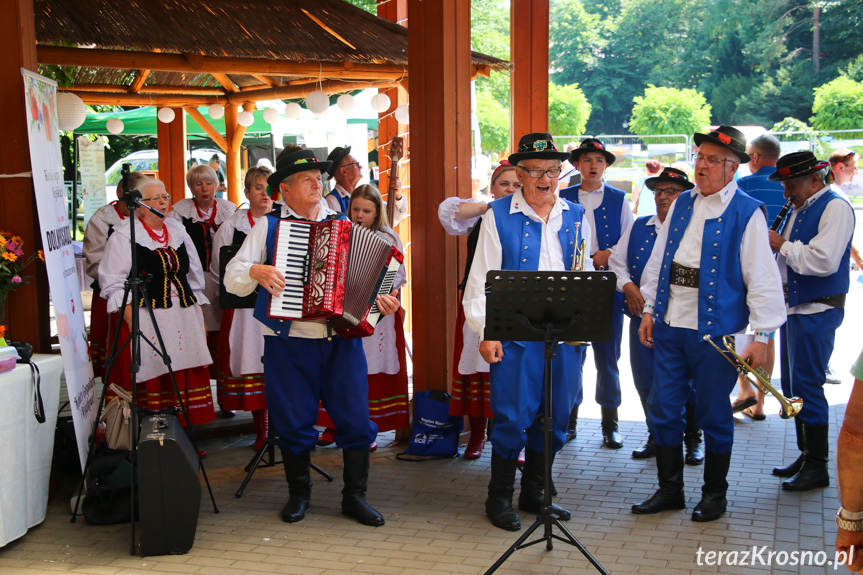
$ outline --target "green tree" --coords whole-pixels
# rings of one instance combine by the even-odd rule
[[[490,92],[477,90],[476,96],[477,114],[481,137],[481,148],[488,153],[497,153],[509,149],[510,116],[509,108],[502,105]]]
[[[549,129],[552,135],[580,135],[584,133],[591,111],[591,106],[582,90],[575,84],[559,86],[550,82],[549,87]]]
[[[692,89],[680,89],[650,86],[645,91],[644,96],[637,96],[633,99],[634,105],[629,126],[630,133],[650,135],[665,134],[689,134],[701,130],[710,124],[711,107],[702,94]]]
[[[858,82],[843,76],[842,76],[814,89],[813,115],[810,119],[812,126],[819,130],[839,130],[860,128],[863,123],[863,82]]]

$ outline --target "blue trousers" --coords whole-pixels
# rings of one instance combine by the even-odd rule
[[[491,440],[494,451],[505,459],[515,459],[525,446],[536,452],[545,452],[544,439],[541,425],[536,418],[544,412],[544,342],[517,342],[503,341],[503,361],[490,365],[490,405],[495,420],[494,429]],[[556,453],[564,444],[569,415],[576,398],[581,393],[581,361],[584,349],[562,344],[555,346],[555,357],[552,361],[552,407],[553,429],[552,450]]]
[[[594,360],[597,371],[597,382],[595,394],[595,400],[602,408],[618,408],[621,403],[621,395],[618,363],[621,353],[621,346],[624,316],[622,310],[624,297],[622,292],[615,292],[614,303],[612,315],[612,342],[598,342],[592,343]]]
[[[733,443],[733,411],[728,397],[736,382],[738,372],[721,354],[699,337],[696,330],[671,327],[658,320],[654,326],[654,341],[655,363],[654,378],[648,399],[648,411],[656,444],[669,447],[681,445],[685,426],[685,406],[687,398],[693,388],[696,396],[696,418],[698,425],[704,432],[706,451],[718,454],[730,453]]]
[[[630,361],[635,387],[642,401],[647,401],[654,377],[654,350],[641,344],[638,332],[641,322],[641,318],[630,318],[629,329]],[[695,405],[695,393],[692,387],[686,401],[686,405]]]
[[[834,348],[836,330],[841,324],[844,318],[844,308],[834,308],[818,313],[809,315],[789,314],[786,324],[781,328],[780,349],[781,381],[783,394],[787,396],[799,396],[803,401],[803,408],[797,416],[804,424],[821,426],[828,425],[828,404],[824,393],[825,373]]]
[[[367,449],[377,434],[377,425],[369,420],[367,366],[361,338],[347,339],[339,337],[317,339],[291,338],[284,339],[274,336],[265,336],[264,361],[265,388],[270,421],[278,435],[278,442],[281,449],[295,455],[314,449],[319,435],[314,427],[317,420],[319,399],[323,404],[337,428],[336,443],[342,449]]]

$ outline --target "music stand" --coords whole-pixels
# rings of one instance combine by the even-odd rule
[[[544,503],[539,517],[512,546],[486,571],[486,575],[493,573],[514,551],[545,541],[547,550],[552,550],[554,539],[575,546],[601,574],[608,575],[607,571],[567,529],[552,512],[551,448],[553,431],[551,370],[557,342],[607,341],[611,339],[611,317],[617,276],[611,272],[568,272],[499,270],[488,272],[486,280],[486,326],[483,339],[493,341],[545,341],[544,396],[544,411],[541,417],[545,450]],[[524,543],[539,526],[545,527],[542,538]],[[552,533],[552,525],[557,526],[565,537]]]

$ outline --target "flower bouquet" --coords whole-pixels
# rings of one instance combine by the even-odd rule
[[[6,308],[6,300],[9,293],[27,282],[28,277],[23,275],[23,270],[37,258],[44,261],[44,253],[40,250],[24,258],[23,241],[19,236],[13,236],[7,232],[0,231],[0,347],[6,346],[5,337],[7,329],[5,320]]]

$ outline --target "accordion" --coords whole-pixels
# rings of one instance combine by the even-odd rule
[[[280,296],[271,296],[268,315],[273,318],[296,321],[320,319],[328,319],[335,328],[336,333],[344,337],[363,337],[372,334],[381,315],[375,303],[378,295],[391,293],[397,272],[403,262],[403,254],[387,240],[376,233],[360,225],[353,225],[347,220],[330,220],[319,222],[280,220],[276,234],[272,264],[285,276],[285,288]]]

